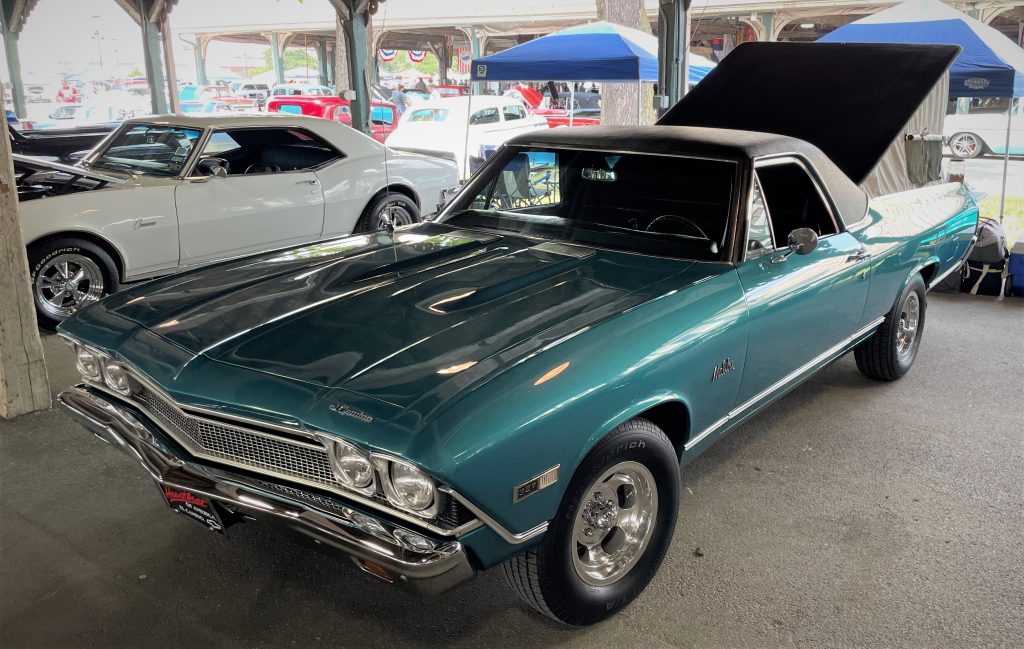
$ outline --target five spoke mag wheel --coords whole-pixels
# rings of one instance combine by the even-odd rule
[[[656,573],[669,546],[675,526],[679,497],[679,459],[673,446],[662,430],[644,418],[634,418],[615,428],[588,453],[571,478],[557,512],[540,543],[505,562],[505,574],[513,590],[532,608],[562,623],[579,626],[596,623],[615,614],[642,593]]]
[[[964,132],[953,134],[949,141],[949,147],[954,156],[963,159],[969,159],[977,157],[982,154],[984,150],[984,146],[979,137],[972,133]]]
[[[117,289],[118,269],[110,255],[101,247],[90,241],[74,238],[58,238],[32,244],[28,250],[29,267],[37,316],[40,324],[45,327],[53,327],[79,310],[99,300]]]

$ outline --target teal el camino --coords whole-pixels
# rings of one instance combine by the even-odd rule
[[[645,589],[668,550],[677,518],[680,467],[822,368],[850,351],[868,378],[892,382],[910,370],[923,339],[928,290],[959,267],[974,238],[978,210],[961,184],[941,184],[871,200],[858,186],[896,135],[857,134],[867,143],[852,156],[828,155],[809,138],[731,124],[702,125],[700,86],[657,126],[556,129],[522,135],[495,153],[436,220],[243,258],[131,287],[75,314],[58,329],[75,347],[82,382],[58,395],[60,404],[88,429],[144,466],[170,508],[219,533],[240,522],[274,522],[334,549],[371,576],[423,592],[440,593],[488,568],[502,567],[512,588],[535,610],[571,625],[591,624],[616,613]],[[725,63],[707,78],[716,84]]]

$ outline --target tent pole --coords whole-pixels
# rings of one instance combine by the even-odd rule
[[[638,126],[642,125],[642,82],[638,75],[638,89],[637,98],[638,106],[637,117],[638,119],[637,124]]]
[[[569,126],[572,127],[574,118],[574,110],[575,82],[571,82],[570,84],[571,92],[570,90],[569,122]]]
[[[1004,155],[1004,162],[1002,180],[1002,187],[1000,201],[1000,209],[999,220],[1002,224],[1004,217],[1006,190],[1010,145],[1011,128],[1013,115],[1015,104],[1018,100],[1011,97],[1009,103]]]

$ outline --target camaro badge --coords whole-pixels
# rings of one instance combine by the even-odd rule
[[[720,379],[727,373],[733,369],[734,365],[730,358],[726,358],[724,361],[715,366],[711,381],[714,382]]]
[[[517,503],[527,497],[557,482],[559,465],[556,465],[525,482],[515,487],[513,491],[513,503]]]
[[[366,423],[369,423],[373,421],[373,417],[368,414],[341,403],[334,403],[329,406],[329,410],[337,413],[355,418]]]

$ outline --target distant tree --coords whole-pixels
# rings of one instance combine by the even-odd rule
[[[603,83],[601,89],[601,117],[603,125],[632,125],[637,123],[638,101],[641,102],[642,123],[649,124],[654,122],[653,99],[653,87],[649,84],[644,84],[639,96],[636,82],[631,83]],[[651,31],[644,8],[644,0],[596,0],[598,19],[637,29],[647,33]]]
[[[129,77],[135,77],[144,76],[144,74],[141,70],[137,68],[133,68],[128,74]]]

